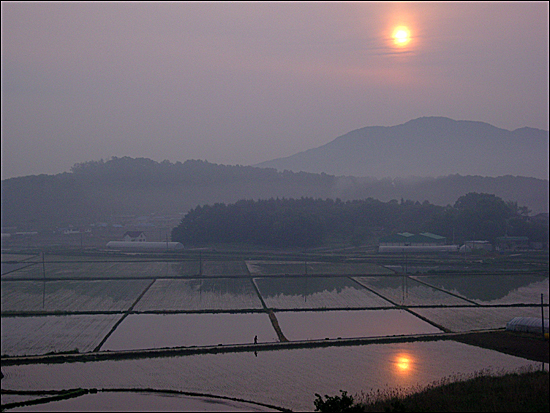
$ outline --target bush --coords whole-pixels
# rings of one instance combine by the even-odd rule
[[[332,396],[325,395],[325,401],[322,396],[316,393],[316,399],[314,402],[315,407],[315,411],[318,411],[322,413],[358,413],[362,411],[359,405],[355,404],[353,397],[348,395],[346,391],[340,390],[341,396],[336,395],[331,397]]]

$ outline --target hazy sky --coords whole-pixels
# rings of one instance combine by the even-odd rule
[[[125,156],[175,161],[201,159],[216,163],[250,165],[322,145],[354,129],[369,126],[393,126],[421,116],[446,116],[454,119],[482,121],[510,130],[526,126],[548,130],[549,2],[393,3],[382,2],[262,3],[146,3],[16,2],[2,1],[2,178],[42,173],[51,174],[68,171],[74,163]],[[411,38],[398,47],[391,36],[397,26],[407,26]]]

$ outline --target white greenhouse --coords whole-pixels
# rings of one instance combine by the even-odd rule
[[[536,333],[542,333],[542,318],[528,317],[516,317],[509,321],[506,325],[506,330],[511,331],[523,332]],[[544,332],[548,334],[549,324],[549,319],[545,318],[544,321]]]
[[[109,241],[106,246],[109,249],[121,250],[130,251],[164,251],[183,250],[184,246],[179,242],[138,242],[116,241]]]
[[[390,245],[379,245],[379,253],[420,253],[443,252],[458,252],[459,246],[457,245],[418,245],[408,245],[404,246]]]

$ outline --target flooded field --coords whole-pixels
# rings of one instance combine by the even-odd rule
[[[205,346],[223,344],[252,344],[256,335],[259,342],[277,342],[277,336],[271,324],[268,316],[264,313],[257,314],[165,314],[161,315],[141,314],[134,314],[127,317],[107,340],[100,349],[112,351],[187,346]]]
[[[262,309],[262,304],[252,284],[250,279],[232,279],[228,278],[214,279],[195,278],[191,280],[173,279],[157,279],[135,307],[135,311],[189,310],[229,310]]]
[[[473,303],[434,288],[420,283],[411,277],[403,276],[378,276],[374,277],[354,277],[357,282],[374,291],[391,301],[397,304],[410,306],[419,305],[470,305]]]
[[[468,374],[485,369],[497,371],[524,368],[535,364],[526,360],[451,341],[437,341],[393,344],[269,351],[217,354],[135,360],[11,366],[3,367],[4,378],[2,384],[3,388],[35,390],[42,389],[59,390],[69,388],[148,388],[177,390],[233,397],[287,408],[297,411],[312,411],[314,394],[339,394],[339,389],[345,389],[352,394],[373,390],[396,387],[409,388],[418,385],[426,385],[436,380],[455,374]],[[123,408],[124,398],[115,405]]]
[[[312,275],[345,275],[368,274],[394,274],[395,272],[389,269],[379,265],[367,263],[343,263],[318,262],[296,261],[248,261],[246,262],[249,273],[253,275],[301,275],[305,274]]]
[[[204,260],[200,266],[201,275],[210,276],[222,275],[225,276],[248,275],[248,269],[244,261],[214,261]]]
[[[41,355],[51,352],[73,351],[76,349],[80,352],[88,352],[94,349],[123,315],[74,315],[70,316],[17,317],[2,317],[1,321],[2,337],[2,355],[20,356],[27,355]]]
[[[394,271],[375,264],[253,260],[195,260],[169,261],[92,259],[80,262],[74,257],[47,257],[43,265],[38,256],[27,255],[23,259],[3,260],[2,279],[2,357],[69,352],[111,352],[174,348],[223,348],[223,353],[120,360],[2,366],[2,389],[28,391],[76,388],[121,390],[152,389],[194,393],[202,395],[153,393],[100,392],[53,404],[30,406],[14,410],[103,410],[107,404],[114,410],[139,406],[140,410],[153,409],[179,410],[184,409],[271,411],[273,406],[301,411],[313,409],[314,393],[336,395],[342,388],[351,394],[397,386],[410,388],[455,374],[469,374],[485,369],[509,371],[530,366],[541,368],[537,363],[452,341],[437,341],[352,345],[339,340],[373,337],[389,338],[502,328],[515,316],[541,317],[540,296],[544,294],[545,318],[548,314],[548,275],[397,275]],[[36,396],[3,394],[2,404],[25,400]],[[300,347],[275,349],[281,340]],[[328,348],[317,345],[327,340],[334,342]],[[212,399],[208,396],[219,396],[227,399]],[[255,336],[259,345],[253,346]]]
[[[33,312],[56,311],[65,312],[70,311],[74,312],[107,311],[124,311],[129,309],[139,296],[151,282],[150,280],[90,280],[86,281],[14,281],[2,283],[2,290],[1,294],[2,300],[2,312]]]
[[[279,410],[252,403],[242,402],[219,398],[195,396],[189,396],[181,394],[154,392],[135,392],[123,391],[111,392],[106,391],[93,394],[88,394],[72,399],[52,402],[45,404],[18,408],[14,411],[48,412],[53,411],[77,412],[143,411],[164,412],[168,411],[179,412],[183,411],[196,412],[273,412]]]
[[[40,262],[25,267],[20,270],[3,275],[2,279],[15,278],[33,278],[37,279],[48,278],[67,278],[76,279],[80,278],[84,279],[95,278],[147,278],[178,277],[196,276],[199,272],[199,263],[186,261],[178,262],[86,262],[68,261],[66,262],[46,262],[44,265]]]
[[[463,275],[459,276],[415,276],[414,278],[418,280],[456,294],[474,301],[479,304],[489,305],[508,304],[540,304],[540,294],[544,293],[545,304],[548,304],[549,295],[548,297],[549,285],[548,276],[526,275]]]
[[[281,277],[273,278],[255,278],[254,280],[268,308],[283,309],[306,308],[342,308],[365,307],[390,307],[391,305],[388,301],[374,294],[347,277],[302,277],[298,278],[292,277]]]
[[[365,337],[388,336],[439,333],[440,330],[404,310],[388,309],[390,310],[333,311],[301,312],[278,312],[277,317],[281,330],[289,340],[308,340]]]
[[[415,308],[412,311],[454,332],[463,332],[476,330],[493,329],[501,328],[505,327],[506,323],[516,317],[530,317],[541,318],[541,310],[540,306],[533,306],[531,307],[498,307],[438,308]],[[545,317],[548,318],[548,307],[545,310]]]

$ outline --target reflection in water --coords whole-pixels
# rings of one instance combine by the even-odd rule
[[[469,299],[488,302],[502,299],[516,291],[523,288],[533,288],[533,297],[539,297],[538,291],[541,287],[544,293],[544,287],[548,285],[548,276],[534,275],[516,274],[514,275],[471,275],[453,276],[449,275],[427,276],[419,276],[418,279],[429,284],[448,291],[457,293]]]
[[[280,295],[300,297],[307,301],[306,297],[318,293],[334,292],[341,293],[344,289],[349,288],[363,290],[356,283],[347,278],[335,277],[298,277],[296,278],[278,278],[272,279],[260,278],[256,279],[257,284],[264,298],[275,297]]]
[[[290,340],[311,340],[328,338],[335,339],[340,337],[349,338],[384,336],[441,333],[439,329],[403,310],[388,309],[384,311],[376,310],[319,311],[285,311],[276,313],[279,325],[285,336]]]
[[[406,353],[398,353],[393,360],[393,370],[397,375],[402,377],[404,376],[408,376],[412,374],[412,365],[414,362],[414,360],[410,354]]]
[[[511,372],[537,364],[528,360],[485,349],[447,340],[426,342],[396,343],[269,351],[260,351],[257,358],[248,352],[208,354],[81,363],[66,363],[1,366],[5,376],[2,380],[2,388],[29,390],[80,388],[128,388],[135,387],[180,390],[222,395],[289,408],[298,412],[313,411],[313,394],[320,391],[324,394],[339,394],[339,389],[345,389],[351,394],[358,394],[363,391],[401,388],[405,394],[419,386],[423,387],[451,375],[468,375],[484,370]],[[406,376],[396,372],[395,362],[400,355],[409,359],[409,368]],[[159,403],[149,410],[166,411]],[[127,405],[121,404],[127,410],[131,410]],[[142,405],[138,410],[145,411]]]

